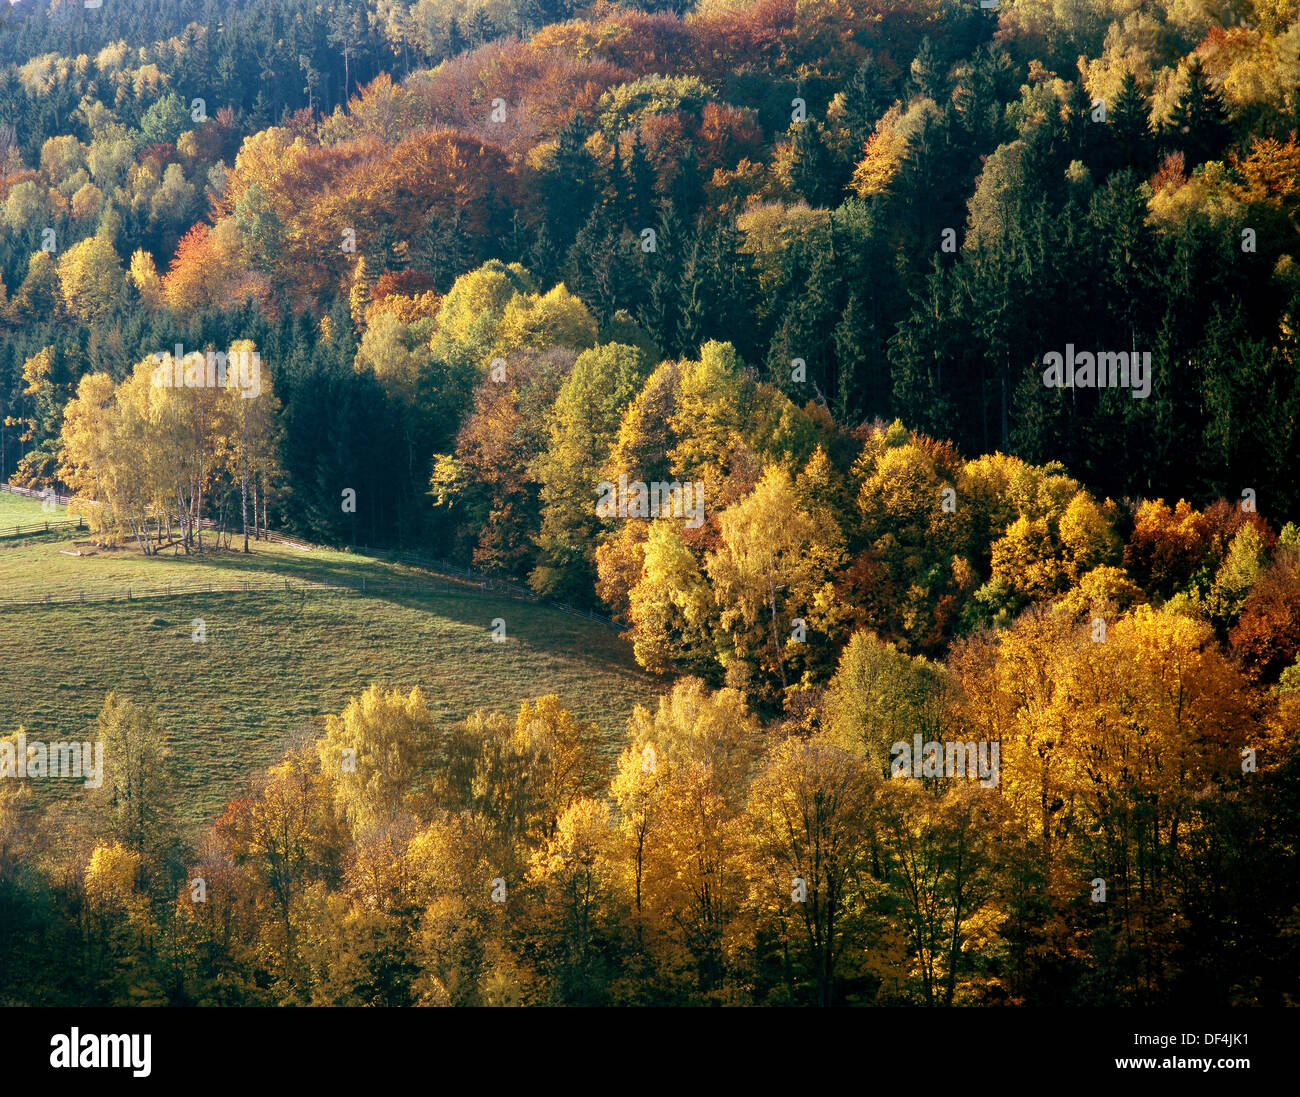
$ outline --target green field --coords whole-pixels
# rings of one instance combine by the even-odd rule
[[[41,500],[0,491],[0,535],[15,526],[27,526],[48,520],[63,522],[70,519],[65,505],[55,504],[50,511],[43,510]]]
[[[416,569],[345,553],[260,543],[252,557],[232,552],[147,558],[132,549],[71,557],[64,552],[91,551],[90,543],[51,539],[0,547],[0,731],[25,727],[30,737],[51,740],[85,736],[109,689],[155,707],[169,732],[175,776],[186,822],[196,825],[214,818],[251,775],[277,760],[291,738],[373,682],[406,689],[422,686],[434,711],[450,722],[480,707],[512,713],[524,699],[555,692],[578,715],[599,722],[611,754],[619,749],[625,721],[635,703],[651,703],[663,684],[637,670],[628,645],[602,624]],[[222,586],[285,581],[293,591],[221,592]],[[141,591],[209,585],[217,591],[141,597]],[[366,578],[366,592],[323,587],[323,582],[358,582]],[[207,628],[204,642],[192,640],[192,621],[200,617]],[[493,619],[506,621],[506,641],[492,641]],[[15,604],[15,600],[48,597],[53,605]],[[86,605],[58,603],[85,594]]]
[[[263,585],[282,581],[318,583],[343,582],[393,583],[426,582],[429,577],[421,571],[350,553],[313,548],[309,551],[277,542],[256,542],[250,555],[237,551],[241,538],[231,550],[214,550],[215,535],[205,530],[205,553],[187,556],[176,547],[165,549],[161,555],[145,557],[133,544],[105,551],[82,539],[10,539],[0,550],[0,607],[6,602],[63,597],[122,597],[147,591],[166,593],[168,587],[205,585],[235,587],[245,582]]]

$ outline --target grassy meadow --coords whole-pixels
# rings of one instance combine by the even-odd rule
[[[6,528],[18,525],[27,525],[49,518],[63,520],[68,518],[66,506],[56,504],[53,512],[43,512],[40,501],[7,492],[0,492],[0,533]]]
[[[23,726],[31,737],[47,740],[84,736],[110,689],[155,707],[169,735],[182,817],[194,827],[212,820],[252,775],[277,760],[289,740],[373,682],[396,688],[422,687],[434,711],[452,723],[480,706],[512,712],[523,699],[554,692],[578,715],[599,722],[611,754],[619,750],[625,721],[635,704],[652,702],[659,684],[636,668],[629,648],[607,626],[423,571],[353,554],[259,542],[250,556],[234,551],[147,558],[132,548],[96,552],[90,542],[50,538],[10,542],[0,553],[0,732]],[[287,579],[293,590],[221,591],[245,581],[263,585]],[[496,617],[506,621],[506,641],[493,642],[491,627]],[[325,587],[324,583],[358,583],[364,576],[366,591]],[[206,640],[191,638],[197,617],[204,621]],[[86,604],[60,602],[85,594]],[[52,604],[24,604],[48,596]],[[76,796],[75,785],[57,793]]]
[[[55,503],[50,510],[44,510],[40,500],[0,491],[0,545],[7,544],[6,538],[13,536],[14,527],[27,527],[47,521],[61,526],[70,521],[75,521],[75,516],[69,515],[67,506]]]

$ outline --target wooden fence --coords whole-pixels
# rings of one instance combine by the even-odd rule
[[[362,577],[359,581],[286,579],[222,584],[203,584],[157,588],[122,588],[117,591],[51,595],[35,599],[0,599],[0,606],[71,604],[136,600],[199,593],[279,592],[297,590],[353,590],[366,592],[439,593],[436,577],[431,583],[375,582]],[[458,590],[447,583],[445,593],[452,594],[470,588],[497,593],[536,605],[543,604],[555,610],[618,630],[622,627],[610,618],[542,596],[522,585],[471,571],[448,561],[408,552],[371,550],[367,547],[362,550],[367,556],[422,569],[440,576],[461,580]],[[0,539],[34,533],[88,528],[79,518],[49,521],[30,525],[0,528]],[[45,498],[42,492],[0,483],[0,490],[35,498]],[[280,543],[299,544],[275,531],[268,531],[267,539]],[[67,504],[70,497],[54,495],[54,501]]]
[[[54,494],[47,489],[40,490],[21,487],[4,482],[0,482],[0,490],[12,494],[44,500],[50,497],[56,504],[67,505],[73,501],[70,496]]]
[[[31,534],[80,530],[86,528],[84,521],[68,519],[40,522],[23,525],[9,526],[0,526],[0,539],[18,537]]]
[[[24,535],[79,530],[87,528],[82,519],[63,518],[10,526],[0,526],[0,539],[20,537]],[[70,501],[69,497],[31,489],[18,487],[5,483],[0,483],[0,491],[22,496],[66,505]]]

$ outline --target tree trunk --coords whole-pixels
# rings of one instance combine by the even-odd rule
[[[241,499],[241,508],[244,542],[244,553],[249,554],[249,539],[247,506],[248,500],[248,413],[247,400],[243,400],[243,435],[242,458]]]
[[[776,589],[772,577],[772,571],[770,567],[769,572],[769,597],[771,609],[772,633],[778,670],[780,675],[783,691],[787,688],[787,683],[777,624]]]

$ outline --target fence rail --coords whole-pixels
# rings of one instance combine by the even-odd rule
[[[419,584],[396,581],[371,581],[364,577],[357,581],[304,580],[300,578],[231,584],[203,584],[157,588],[125,588],[125,597],[119,592],[48,596],[35,599],[0,599],[0,607],[32,605],[76,604],[91,602],[132,601],[148,598],[169,597],[175,594],[305,591],[343,589],[380,593],[389,591],[438,593],[438,584]],[[618,630],[622,627],[610,618],[556,600],[548,599],[519,584],[475,572],[448,561],[415,553],[368,549],[362,549],[370,557],[419,568],[444,577],[460,580],[463,584],[546,607]],[[32,525],[0,528],[0,539],[28,533],[87,528],[81,518],[59,520]],[[35,498],[49,498],[38,491],[0,482],[0,490]],[[266,540],[293,545],[303,544],[273,530],[265,534]],[[55,501],[66,504],[71,501],[69,497],[55,495]],[[455,591],[448,583],[445,593],[454,595]],[[321,548],[309,544],[308,549]]]
[[[75,519],[66,518],[9,526],[0,526],[0,539],[19,537],[30,534],[56,532],[67,530],[78,530],[86,528],[84,521],[80,518]],[[50,500],[65,505],[70,502],[70,497],[57,495],[51,492],[19,487],[0,482],[0,491],[44,501]]]
[[[80,520],[65,519],[12,526],[0,526],[0,538],[11,538],[36,533],[58,532],[68,530],[74,531],[86,528],[84,523]]]
[[[64,505],[69,505],[73,501],[69,496],[52,493],[47,489],[38,490],[16,486],[5,482],[0,482],[0,491],[32,498],[41,499],[52,498],[54,502]]]

